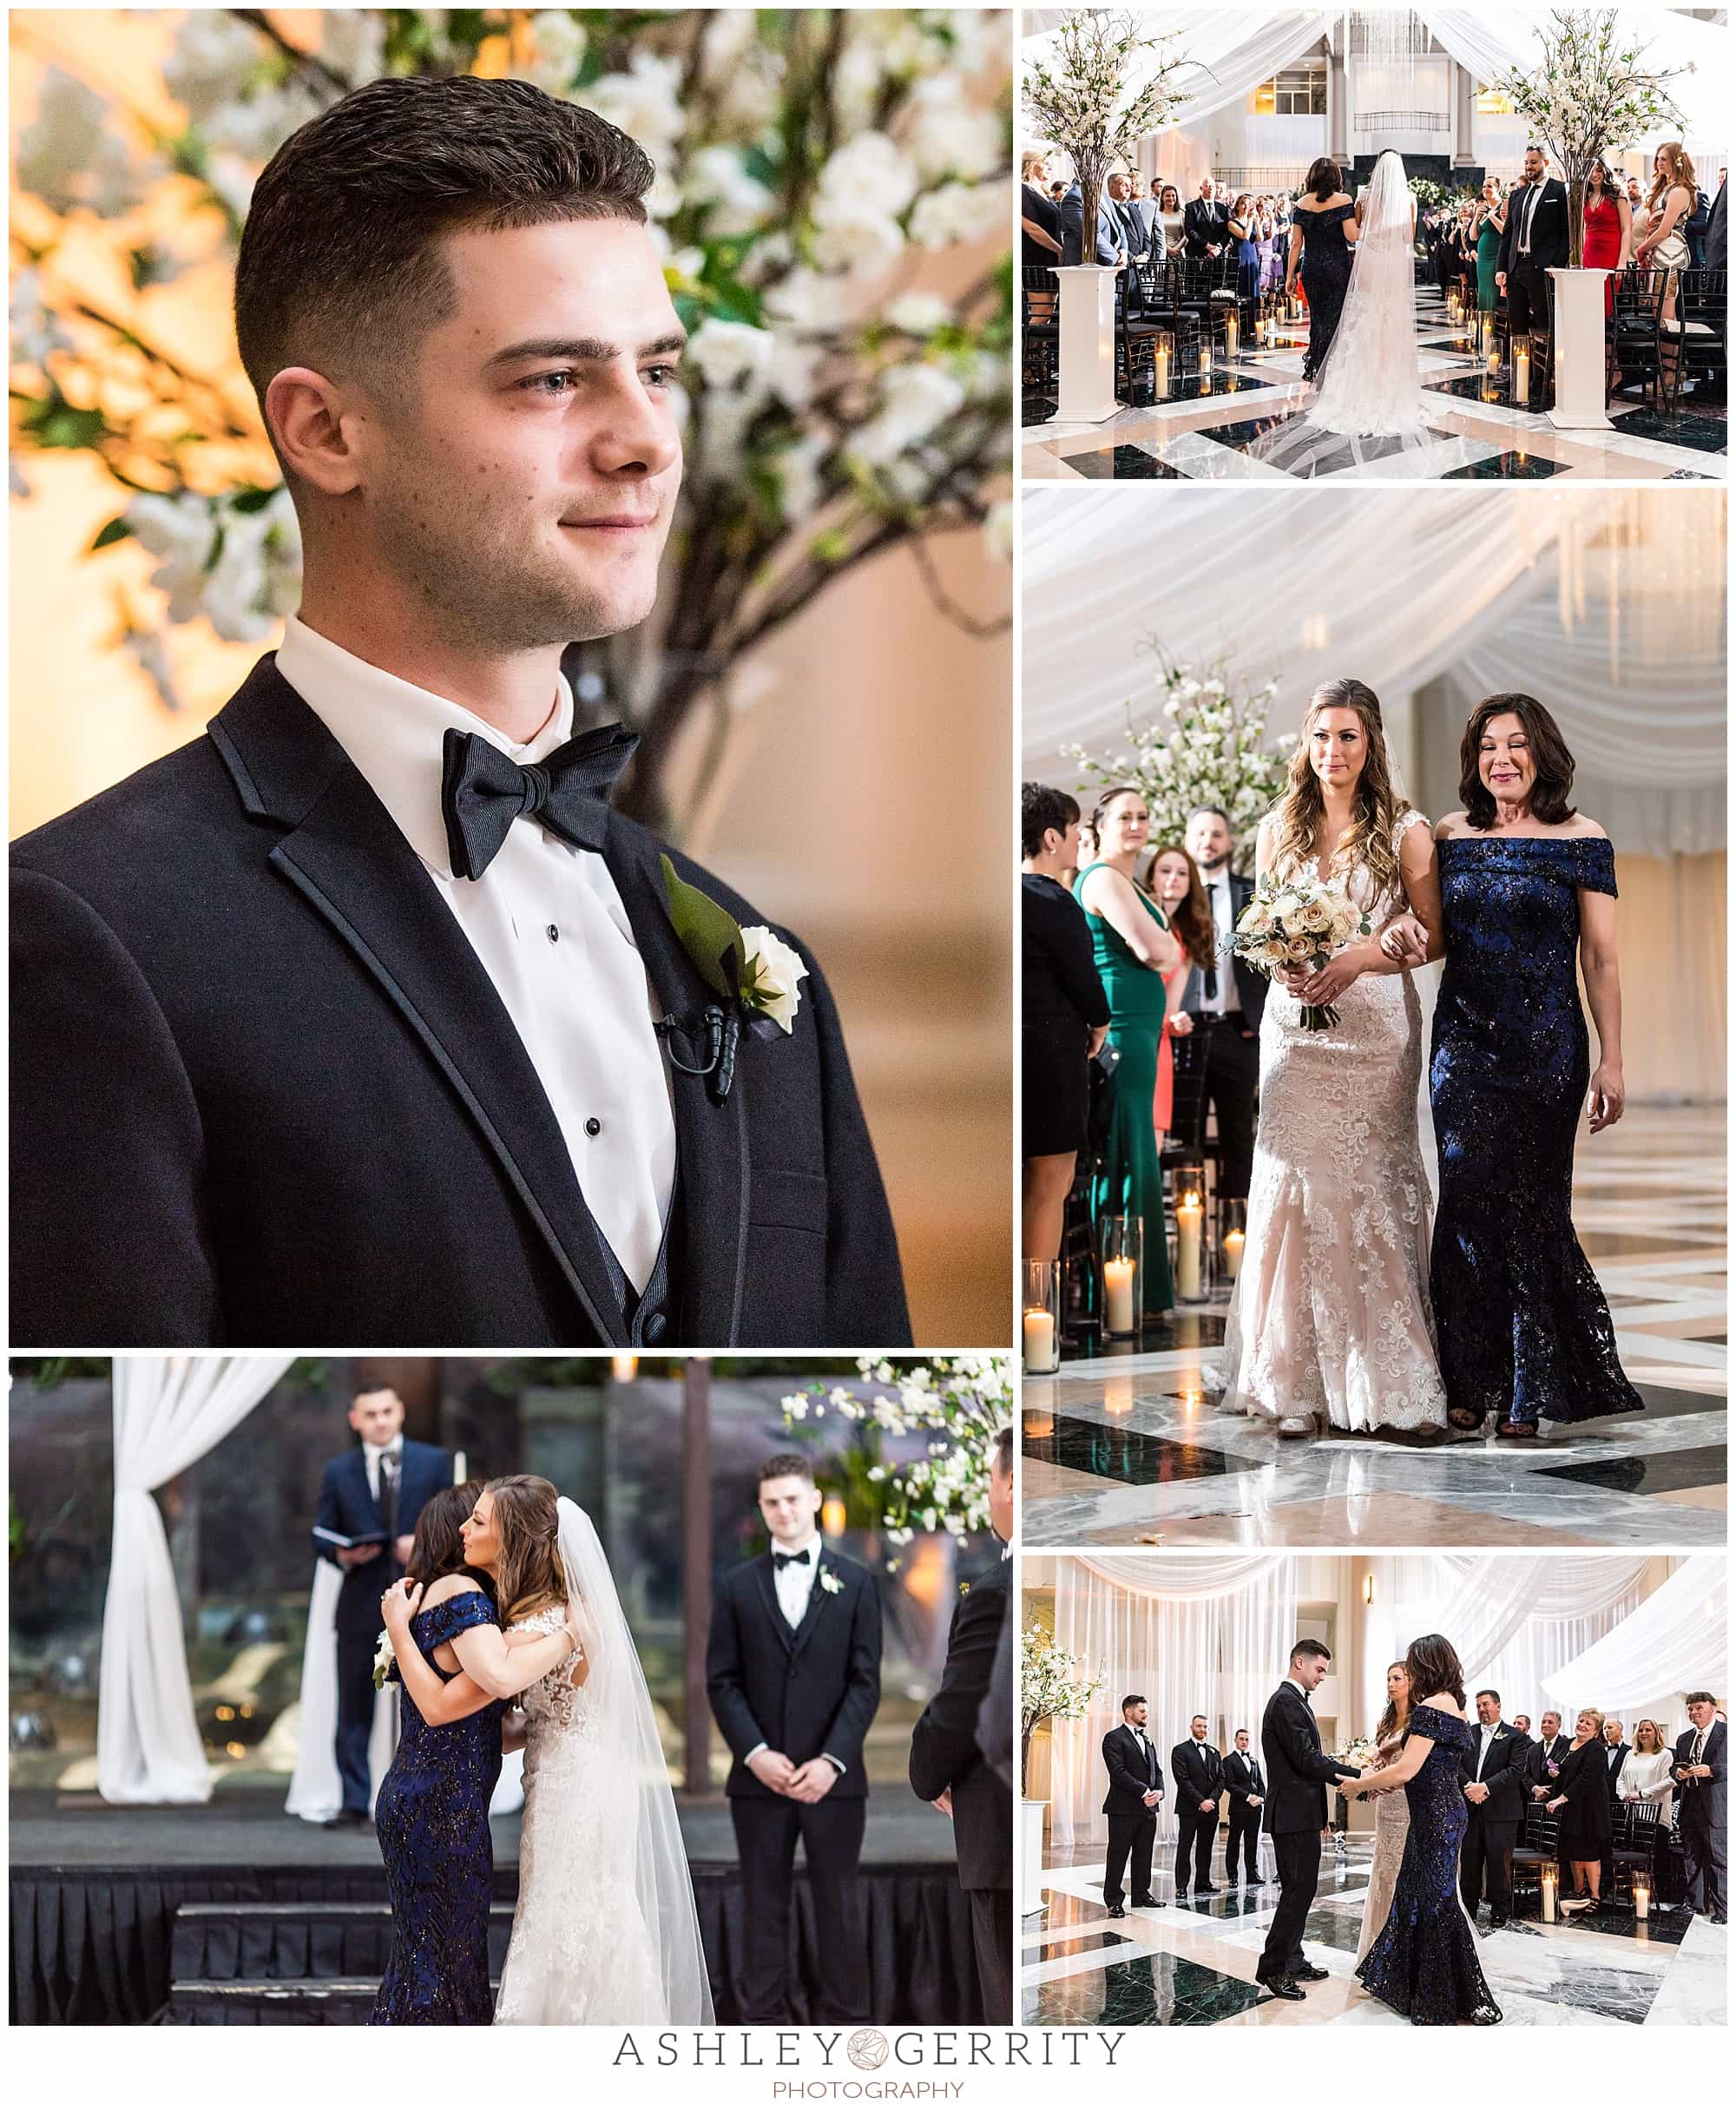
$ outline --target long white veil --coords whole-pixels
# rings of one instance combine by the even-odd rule
[[[689,1870],[649,1693],[602,1543],[589,1517],[570,1498],[558,1499],[557,1542],[574,1619],[582,1634],[589,1668],[584,1693],[608,1771],[620,1779],[621,1798],[608,1825],[621,1851],[610,1867],[625,1900],[635,1898],[661,1966],[664,2005],[655,2021],[678,2025],[711,2025],[714,2016]]]
[[[1424,431],[1426,405],[1421,383],[1415,321],[1414,274],[1415,210],[1401,155],[1390,148],[1380,155],[1358,213],[1361,230],[1341,318],[1321,372],[1317,399],[1308,412],[1314,424],[1349,436],[1404,436]]]

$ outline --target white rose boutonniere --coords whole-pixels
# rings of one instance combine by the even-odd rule
[[[725,909],[696,887],[682,882],[666,854],[661,864],[671,922],[697,972],[720,1000],[696,1017],[667,1018],[657,1027],[671,1042],[671,1057],[683,1071],[707,1077],[713,1101],[726,1101],[733,1082],[737,1047],[743,1026],[759,1038],[792,1035],[800,1004],[800,984],[809,971],[794,948],[763,925],[743,929]],[[682,1042],[699,1063],[676,1049]]]
[[[800,1000],[800,982],[808,976],[807,968],[793,949],[763,925],[741,930],[745,957],[740,997],[748,1009],[766,1016],[787,1035],[791,1033]]]
[[[374,1659],[372,1677],[374,1687],[378,1690],[385,1686],[389,1670],[396,1660],[389,1634],[383,1631],[378,1644]]]
[[[839,1595],[845,1588],[842,1581],[834,1572],[823,1567],[819,1573],[819,1583],[827,1593]]]

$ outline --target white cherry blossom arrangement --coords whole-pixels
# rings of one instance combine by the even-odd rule
[[[1030,1623],[1021,1631],[1019,1678],[1021,1715],[1021,1783],[1025,1787],[1030,1742],[1037,1726],[1046,1720],[1081,1721],[1088,1715],[1092,1700],[1103,1685],[1104,1673],[1090,1678],[1084,1657],[1062,1649],[1041,1624]]]

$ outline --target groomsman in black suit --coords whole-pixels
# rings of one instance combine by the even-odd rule
[[[1679,1828],[1687,1860],[1687,1883],[1683,1906],[1708,1916],[1716,1925],[1727,1920],[1726,1725],[1718,1715],[1713,1695],[1703,1691],[1690,1693],[1687,1700],[1691,1728],[1677,1737],[1671,1771],[1679,1792]]]
[[[1477,1736],[1461,1760],[1461,1778],[1470,1814],[1460,1855],[1460,1889],[1465,1911],[1475,1923],[1479,1902],[1487,1894],[1492,1929],[1504,1925],[1511,1917],[1511,1863],[1524,1815],[1524,1759],[1529,1741],[1501,1719],[1499,1694],[1490,1688],[1476,1693]]]
[[[1219,1196],[1246,1200],[1254,1146],[1259,1072],[1259,1033],[1267,985],[1266,978],[1234,956],[1230,941],[1238,919],[1254,895],[1253,881],[1235,874],[1230,865],[1237,841],[1227,814],[1220,807],[1197,808],[1188,818],[1184,845],[1200,872],[1216,932],[1217,950],[1212,967],[1190,970],[1180,1003],[1204,1036],[1207,1094],[1216,1116],[1220,1148]]]
[[[954,1611],[942,1682],[915,1726],[909,1760],[910,1783],[918,1797],[935,1804],[952,1819],[960,1885],[970,1900],[976,1974],[982,1994],[983,2022],[1004,2025],[1012,2023],[1012,1793],[978,1748],[977,1722],[996,1669],[1003,1627],[1009,1616],[1011,1565],[1004,1547],[1001,1562],[965,1593]],[[1013,1531],[1014,1495],[1011,1428],[998,1435],[990,1471],[989,1510],[993,1534],[1004,1545]]]
[[[1509,195],[1497,260],[1496,284],[1507,298],[1511,339],[1516,343],[1534,328],[1548,331],[1552,326],[1547,271],[1568,265],[1570,250],[1568,197],[1564,182],[1547,175],[1545,155],[1535,145],[1526,149],[1523,181]]]
[[[452,1461],[444,1449],[404,1438],[404,1402],[389,1386],[358,1392],[347,1414],[361,1443],[327,1463],[322,1476],[313,1528],[314,1552],[344,1573],[336,1610],[338,1719],[334,1742],[342,1788],[342,1807],[328,1827],[365,1827],[370,1822],[371,1784],[369,1751],[374,1709],[373,1660],[383,1627],[379,1598],[403,1576],[421,1508],[435,1492],[452,1481]]]
[[[1134,1907],[1161,1906],[1151,1891],[1151,1868],[1157,1817],[1163,1794],[1163,1779],[1156,1751],[1147,1730],[1147,1704],[1144,1695],[1124,1696],[1121,1705],[1122,1724],[1105,1735],[1101,1751],[1110,1779],[1102,1808],[1109,1824],[1104,1888],[1105,1904],[1110,1918],[1124,1918],[1122,1876],[1130,1861]]]
[[[1227,205],[1218,198],[1215,183],[1208,174],[1201,181],[1197,197],[1185,205],[1183,218],[1184,240],[1187,255],[1197,260],[1220,257],[1229,240]]]
[[[1562,1733],[1560,1714],[1553,1710],[1541,1713],[1538,1735],[1526,1754],[1524,1774],[1529,1797],[1534,1803],[1542,1803],[1555,1794],[1561,1767],[1571,1748],[1571,1739]]]
[[[1222,1759],[1207,1739],[1208,1719],[1197,1714],[1190,1721],[1190,1736],[1171,1750],[1171,1772],[1177,1791],[1176,1806],[1179,1831],[1174,1875],[1178,1901],[1185,1900],[1188,1892],[1190,1857],[1193,1863],[1193,1891],[1206,1896],[1217,1890],[1210,1882],[1211,1857],[1218,1829],[1219,1801],[1222,1790]]]
[[[1316,1639],[1302,1639],[1292,1647],[1288,1676],[1266,1704],[1262,1723],[1261,1750],[1269,1780],[1265,1824],[1272,1841],[1282,1890],[1256,1971],[1255,1979],[1279,1999],[1305,1999],[1301,1982],[1325,1980],[1327,1972],[1306,1962],[1300,1939],[1318,1886],[1321,1840],[1328,1827],[1326,1784],[1354,1778],[1359,1772],[1325,1754],[1309,1699],[1330,1669],[1331,1651]]]
[[[781,1452],[760,1464],[758,1502],[773,1547],[726,1574],[716,1590],[707,1649],[707,1685],[713,1713],[734,1758],[727,1786],[740,1864],[745,1918],[736,2020],[746,2024],[786,2024],[795,2014],[788,1959],[794,1851],[800,1838],[823,1932],[813,1956],[817,1982],[811,2022],[855,2022],[867,2019],[868,1963],[858,1872],[868,1793],[862,1748],[880,1701],[881,1613],[874,1577],[865,1568],[824,1546],[815,1525],[822,1501],[806,1456]]]
[[[1237,1882],[1239,1858],[1241,1863],[1241,1882],[1253,1888],[1266,1883],[1258,1874],[1258,1848],[1266,1785],[1259,1759],[1251,1750],[1249,1732],[1244,1726],[1235,1733],[1233,1751],[1223,1758],[1222,1780],[1229,1797],[1226,1871],[1226,1884]]]

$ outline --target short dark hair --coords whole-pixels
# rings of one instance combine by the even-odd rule
[[[1081,819],[1081,808],[1076,799],[1066,792],[1033,781],[1022,784],[1021,841],[1023,856],[1028,859],[1042,852],[1044,834],[1052,829],[1064,837],[1069,826]]]
[[[993,1444],[993,1463],[1003,1475],[1010,1475],[1013,1466],[1013,1428],[1009,1424],[1001,1428],[996,1434]]]
[[[802,1479],[812,1486],[815,1481],[812,1463],[806,1455],[792,1450],[771,1454],[760,1466],[756,1480],[758,1486],[777,1478],[794,1476]]]
[[[1210,1721],[1203,1713],[1196,1713],[1190,1719],[1190,1724],[1194,1721]]]
[[[1301,1659],[1318,1657],[1330,1660],[1332,1654],[1328,1647],[1318,1640],[1305,1638],[1299,1640],[1292,1647],[1290,1656],[1290,1662],[1292,1667]]]
[[[297,129],[273,155],[255,185],[240,246],[234,279],[235,327],[241,360],[261,404],[273,376],[290,364],[332,362],[375,372],[408,370],[410,345],[450,314],[454,287],[438,245],[444,235],[469,226],[497,231],[576,219],[644,220],[654,164],[634,140],[595,113],[549,95],[525,81],[458,76],[391,77],[368,82]]]
[[[1685,1696],[1685,1705],[1689,1706],[1702,1702],[1716,1706],[1715,1699],[1710,1693],[1703,1691],[1693,1691]]]
[[[1492,829],[1496,815],[1495,797],[1482,781],[1478,766],[1481,741],[1490,722],[1504,713],[1516,715],[1526,736],[1535,775],[1530,799],[1531,814],[1542,825],[1562,824],[1574,817],[1575,809],[1568,800],[1575,773],[1575,760],[1552,715],[1542,703],[1528,694],[1516,692],[1492,694],[1477,702],[1468,719],[1462,740],[1460,793],[1470,825],[1477,832]]]
[[[1233,1736],[1250,1735],[1248,1726],[1238,1726]]]
[[[1499,1706],[1501,1700],[1498,1691],[1492,1688],[1483,1688],[1476,1691],[1476,1699],[1480,1700],[1486,1695]]]
[[[1123,1716],[1131,1707],[1146,1703],[1147,1698],[1142,1694],[1128,1694],[1121,1699],[1121,1708]]]
[[[1190,824],[1193,817],[1204,812],[1218,817],[1233,833],[1234,830],[1233,823],[1228,812],[1222,807],[1213,804],[1201,803],[1194,806],[1188,815]]]

